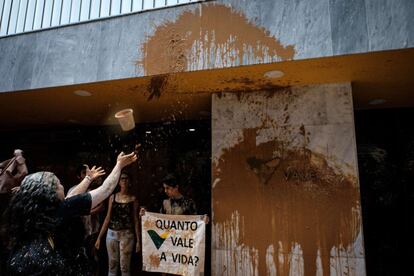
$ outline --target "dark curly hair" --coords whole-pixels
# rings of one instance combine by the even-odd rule
[[[177,179],[174,174],[170,173],[169,173],[162,179],[162,183],[167,185],[171,187],[177,187],[178,185]]]
[[[40,238],[47,237],[55,231],[55,228],[58,223],[58,219],[56,216],[56,211],[61,201],[57,195],[56,190],[59,180],[52,172],[39,172],[26,176],[22,183],[18,192],[13,196],[5,213],[5,233],[9,239],[9,248],[19,247],[27,242]]]

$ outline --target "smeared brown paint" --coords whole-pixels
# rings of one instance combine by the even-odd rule
[[[241,83],[247,85],[253,85],[257,83],[256,81],[246,77],[241,77],[243,78],[234,78],[228,81],[228,82]]]
[[[167,85],[168,81],[168,75],[159,75],[151,77],[149,84],[147,88],[150,94],[147,100],[149,101],[155,98],[160,98],[160,97]]]
[[[359,207],[359,190],[355,176],[345,175],[329,166],[325,157],[311,151],[304,146],[300,148],[286,148],[286,140],[282,136],[272,141],[256,145],[257,129],[245,129],[243,135],[245,139],[237,145],[224,151],[217,164],[213,168],[213,179],[220,179],[220,183],[215,186],[213,193],[214,224],[224,226],[217,244],[218,248],[226,248],[225,229],[236,210],[239,214],[243,223],[239,225],[240,233],[238,244],[256,248],[259,253],[259,275],[266,275],[266,251],[270,244],[274,246],[276,255],[273,259],[277,269],[277,275],[289,275],[289,255],[291,247],[298,243],[303,251],[305,275],[316,275],[316,257],[320,249],[323,275],[330,275],[330,251],[333,247],[344,248],[353,244],[359,233],[360,226]],[[298,135],[305,135],[305,127],[301,126],[298,131]],[[277,256],[281,250],[284,254],[283,264]]]
[[[156,222],[153,220],[146,220],[143,225],[144,227],[144,228],[148,229],[149,228],[155,228],[156,226]]]
[[[285,86],[275,84],[264,79],[252,79],[246,77],[242,78],[235,79],[235,78],[228,80],[223,80],[220,82],[227,85],[231,85],[231,87],[225,87],[221,89],[218,89],[218,91],[223,92],[230,92],[237,93],[237,91],[244,91],[242,92],[251,91],[271,91],[284,90],[290,88],[288,85],[283,85]]]
[[[175,22],[168,22],[158,27],[154,34],[142,45],[143,60],[137,61],[137,66],[142,66],[147,75],[153,75],[184,71],[194,69],[206,69],[215,67],[235,66],[253,62],[264,63],[292,59],[294,55],[294,47],[291,45],[284,47],[277,39],[270,35],[268,31],[249,22],[245,15],[223,5],[203,4],[193,11],[187,11],[181,14]]]
[[[151,254],[149,257],[151,266],[155,268],[159,267],[160,263],[160,257],[154,254]]]

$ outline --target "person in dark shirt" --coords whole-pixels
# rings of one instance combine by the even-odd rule
[[[163,201],[160,213],[164,214],[175,215],[197,215],[197,210],[195,202],[190,198],[186,197],[180,192],[178,183],[176,177],[170,173],[165,176],[162,180],[164,191],[168,198]],[[206,214],[201,217],[207,225],[209,222],[209,216]],[[145,208],[140,208],[140,216],[145,215]],[[169,276],[173,274],[168,274],[162,273],[163,276]]]
[[[72,232],[76,233],[76,236],[84,235],[84,239],[83,244],[79,244],[72,248],[78,248],[81,250],[77,253],[87,260],[77,263],[82,263],[89,269],[93,271],[93,275],[99,275],[99,255],[94,246],[96,239],[98,235],[101,221],[101,216],[103,212],[104,206],[103,202],[91,210],[89,214],[76,219],[77,221],[73,222],[69,227],[76,224],[76,230]],[[76,175],[79,181],[82,181],[85,177],[90,176],[90,171],[91,171],[87,165],[83,165],[78,167],[76,171]],[[89,186],[87,190],[88,191],[92,190],[101,185],[103,180],[102,177],[93,177],[93,181]],[[72,190],[78,185],[74,185],[69,191],[68,194],[71,194]],[[93,171],[96,168],[92,168]]]
[[[13,196],[7,211],[7,230],[10,240],[11,255],[8,264],[9,275],[37,275],[41,276],[56,275],[90,275],[90,271],[86,267],[78,246],[82,241],[84,236],[77,233],[75,219],[90,213],[91,209],[95,207],[110,195],[116,186],[122,169],[137,159],[135,153],[127,154],[122,153],[118,156],[116,165],[100,187],[90,191],[86,192],[92,179],[91,175],[87,177],[68,194],[65,200],[64,189],[57,177],[52,172],[40,172],[29,175],[24,179],[18,192]],[[98,175],[102,174],[102,170],[98,170]]]
[[[196,205],[192,199],[183,196],[179,189],[179,186],[175,178],[172,174],[168,174],[162,181],[165,194],[168,196],[168,199],[163,200],[162,206],[160,212],[164,214],[181,215],[196,215],[197,213]]]

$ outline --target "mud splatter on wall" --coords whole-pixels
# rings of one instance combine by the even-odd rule
[[[213,245],[212,269],[214,275],[365,275],[364,251],[362,241],[359,187],[356,166],[356,150],[353,125],[351,93],[349,85],[338,84],[309,87],[293,88],[275,92],[245,93],[240,96],[228,93],[213,97]]]
[[[152,75],[229,66],[235,66],[250,63],[264,63],[292,59],[295,53],[293,45],[283,45],[266,30],[253,24],[242,14],[224,5],[210,4],[199,5],[194,11],[187,11],[181,14],[175,22],[168,22],[158,27],[153,35],[142,45],[143,60],[137,61],[137,66],[143,66],[146,75]]]

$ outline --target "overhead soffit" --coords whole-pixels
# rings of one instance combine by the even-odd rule
[[[171,120],[196,120],[210,117],[211,93],[234,92],[245,92],[267,90],[278,90],[286,87],[327,83],[352,82],[355,109],[414,107],[413,87],[414,83],[414,49],[403,50],[388,51],[313,59],[246,66],[223,69],[199,71],[110,81],[16,92],[0,93],[1,129],[73,124],[90,125],[104,125],[116,123],[113,116],[116,111],[125,108],[134,108],[136,122],[149,122]],[[269,78],[264,75],[268,72],[277,70],[284,73],[280,78]],[[91,96],[82,97],[73,93],[78,90],[91,92]],[[380,100],[378,105],[371,105],[373,100]]]

